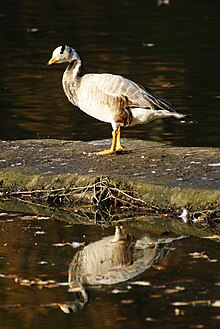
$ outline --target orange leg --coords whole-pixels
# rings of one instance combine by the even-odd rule
[[[120,126],[116,131],[117,138],[116,141],[116,151],[122,151],[123,149],[122,145],[121,144],[121,135]]]
[[[97,153],[99,155],[105,155],[114,154],[116,150],[117,151],[121,151],[123,148],[121,144],[120,135],[121,135],[120,132],[120,126],[117,130],[113,130],[112,133],[112,144],[110,149],[109,150],[105,150]]]

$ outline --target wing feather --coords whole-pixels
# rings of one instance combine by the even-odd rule
[[[153,94],[151,90],[143,87],[132,81],[119,75],[116,75],[105,73],[101,74],[87,74],[82,77],[82,81],[84,92],[89,93],[96,94],[96,106],[99,101],[104,102],[108,97],[108,102],[111,97],[116,98],[123,96],[127,97],[129,102],[129,106],[134,107],[146,108],[150,108],[154,110],[167,110],[171,112],[175,112],[173,106],[168,102]]]

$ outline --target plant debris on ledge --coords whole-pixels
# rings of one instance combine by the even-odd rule
[[[137,140],[126,140],[127,152],[123,154],[103,157],[98,156],[93,152],[102,147],[107,141],[93,142],[46,140],[27,140],[25,141],[0,141],[0,191],[2,198],[14,198],[32,203],[54,206],[67,210],[72,210],[77,214],[81,214],[86,218],[101,222],[107,220],[111,222],[125,220],[134,216],[141,216],[149,213],[175,213],[183,221],[195,223],[207,223],[219,220],[220,188],[219,168],[220,164],[220,150],[213,148],[189,148],[171,147],[155,143]]]

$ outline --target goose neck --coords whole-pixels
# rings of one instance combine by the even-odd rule
[[[67,65],[66,72],[67,74],[71,74],[74,79],[78,77],[79,75],[80,77],[81,69],[82,65],[81,60],[74,60],[70,62],[69,61],[68,67]]]

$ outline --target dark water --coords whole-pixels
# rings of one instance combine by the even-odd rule
[[[220,106],[220,84],[219,80],[220,70],[219,60],[220,54],[219,36],[220,28],[219,22],[220,2],[216,0],[209,1],[171,0],[169,5],[157,6],[157,0],[130,0],[117,2],[88,0],[85,4],[82,0],[47,1],[37,0],[0,0],[0,42],[1,46],[0,59],[0,139],[53,138],[92,140],[110,137],[111,126],[87,116],[69,104],[63,93],[61,86],[61,76],[66,66],[47,67],[46,64],[54,48],[63,43],[71,45],[77,49],[84,59],[84,72],[112,72],[123,75],[151,88],[156,93],[173,103],[178,110],[191,114],[198,124],[185,126],[173,120],[159,121],[146,125],[123,129],[123,136],[127,137],[147,139],[176,145],[207,146],[219,146]]]
[[[157,6],[157,0],[122,1],[115,3],[111,1],[47,0],[0,0],[0,139],[53,138],[90,140],[110,138],[111,127],[85,115],[67,102],[61,87],[61,78],[64,66],[47,67],[47,62],[54,48],[65,43],[77,48],[84,60],[84,72],[112,72],[123,75],[154,90],[157,94],[175,104],[176,108],[192,115],[198,124],[185,126],[173,120],[159,121],[146,125],[123,129],[123,137],[147,139],[182,146],[219,146],[220,72],[219,60],[220,54],[219,34],[220,30],[219,20],[220,4],[218,0],[207,1],[171,0],[169,5]],[[75,314],[67,314],[58,306],[77,301],[82,291],[75,292],[68,284],[68,270],[78,253],[87,246],[114,234],[114,228],[104,229],[90,225],[69,225],[51,218],[42,218],[8,213],[0,215],[0,327],[4,329],[43,328],[145,328],[219,328],[220,315],[219,244],[213,241],[191,237],[180,239],[172,244],[164,242],[153,259],[149,258],[149,267],[145,268],[147,261],[142,262],[141,272],[127,280],[112,284],[84,285],[89,296],[88,304]],[[118,268],[118,273],[123,272],[127,265],[132,263],[134,255],[129,248],[122,253],[123,263]],[[74,249],[70,246],[56,248],[53,244],[74,241],[84,242],[85,246]],[[130,233],[139,238],[148,237],[148,233],[130,229]],[[36,282],[40,279],[46,283],[44,287]]]
[[[163,235],[127,227],[126,232],[129,236],[126,243],[113,241],[114,228],[103,229],[93,225],[72,225],[46,217],[2,212],[0,218],[0,321],[2,329],[45,328],[136,328],[219,328],[220,312],[220,306],[219,243],[206,239],[169,235]],[[61,245],[73,242],[84,243],[79,248]],[[80,310],[75,313],[65,313],[77,306]]]

